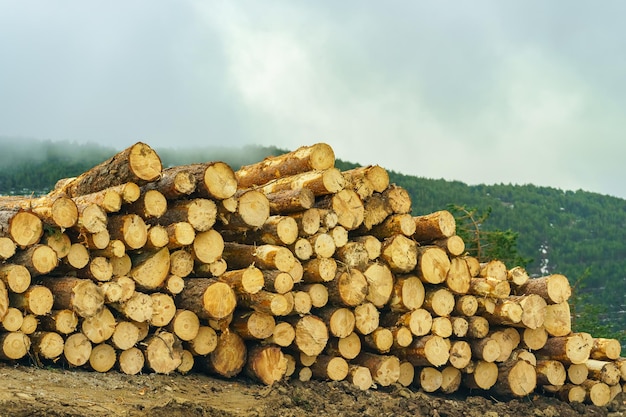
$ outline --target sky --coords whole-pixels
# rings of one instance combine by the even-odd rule
[[[192,148],[196,146],[274,146],[289,150],[319,142],[331,144],[337,158],[365,165],[377,164],[394,171],[426,178],[455,180],[470,184],[532,184],[568,190],[582,190],[626,198],[626,2],[619,0],[550,2],[535,0],[414,1],[322,0],[312,1],[106,0],[0,0],[0,136],[98,143],[123,149],[140,140],[155,148]]]

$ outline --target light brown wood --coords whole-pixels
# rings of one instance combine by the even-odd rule
[[[38,243],[43,235],[43,224],[40,218],[33,213],[16,209],[0,209],[0,236],[10,238],[20,247],[27,247]]]
[[[463,340],[458,340],[451,342],[450,350],[450,354],[449,361],[450,365],[458,369],[463,369],[467,367],[471,361],[472,357],[471,345],[467,341]]]
[[[585,400],[585,402],[590,403],[596,406],[601,407],[605,406],[609,403],[611,398],[611,394],[609,386],[605,383],[597,380],[588,379],[581,384],[585,389],[587,393]]]
[[[76,206],[85,206],[89,204],[95,204],[101,207],[106,213],[113,213],[117,212],[121,209],[123,201],[122,196],[120,193],[120,186],[110,187],[99,191],[75,197],[73,200]]]
[[[301,189],[284,190],[273,193],[265,193],[270,206],[270,214],[273,215],[282,214],[280,215],[304,211],[313,207],[315,200],[315,195],[310,189],[304,188],[299,188]]]
[[[36,331],[38,327],[39,321],[37,316],[33,314],[27,314],[23,317],[22,324],[19,330],[23,332],[24,334],[29,335],[30,335]]]
[[[304,211],[294,213],[288,215],[295,220],[298,226],[299,236],[304,237],[310,236],[316,234],[320,229],[321,223],[321,219],[320,214],[321,210],[315,208],[311,208]]]
[[[328,324],[328,329],[331,335],[339,338],[346,337],[354,331],[355,327],[355,315],[353,310],[345,307],[329,306],[320,309],[316,314]]]
[[[248,353],[246,364],[246,372],[255,379],[267,385],[270,385],[283,379],[287,370],[287,360],[280,348],[276,346],[262,345],[256,345]]]
[[[555,337],[550,337],[543,348],[537,351],[538,357],[544,357],[560,361],[566,364],[578,364],[585,363],[589,358],[591,350],[593,346],[593,338],[587,333],[573,333],[567,336]]]
[[[212,278],[196,278],[187,280],[185,287],[181,293],[177,295],[177,307],[190,310],[197,314],[199,318],[208,319],[222,319],[230,315],[234,310],[237,304],[237,299],[235,293],[229,285]]]
[[[201,325],[198,330],[197,335],[187,343],[187,348],[196,356],[203,356],[207,355],[213,351],[217,346],[218,336],[215,330],[209,326]]]
[[[303,267],[303,275],[302,280],[306,283],[320,283],[332,281],[337,274],[337,264],[334,258],[321,258],[317,257],[304,262]]]
[[[400,326],[408,328],[414,336],[423,336],[429,333],[432,327],[432,317],[431,313],[424,309],[418,308],[405,313],[401,312],[391,313],[383,313],[380,322],[381,326],[389,327]]]
[[[266,290],[280,294],[285,294],[289,292],[293,289],[294,285],[294,280],[288,272],[284,272],[276,270],[267,270],[262,272],[263,273],[264,287]]]
[[[117,355],[115,350],[112,346],[105,343],[101,343],[93,347],[90,356],[89,360],[89,364],[92,370],[103,373],[108,371],[113,368],[116,363],[117,359]]]
[[[621,346],[620,341],[616,339],[606,338],[594,338],[592,350],[590,356],[591,359],[602,360],[616,360],[620,358],[621,350]]]
[[[340,247],[335,246],[334,257],[349,268],[356,268],[362,270],[366,268],[370,260],[364,244],[359,242],[351,241]]]
[[[139,340],[139,328],[132,322],[123,320],[116,323],[115,328],[110,338],[112,345],[121,350],[126,350],[131,348],[136,345]]]
[[[523,397],[527,396],[535,390],[537,382],[536,372],[534,366],[523,360],[509,361],[498,365],[498,379],[492,390],[501,395],[517,397]]]
[[[77,332],[79,333],[74,333],[66,338],[63,351],[63,356],[70,366],[78,367],[84,365],[88,362],[92,349],[92,344],[84,334]]]
[[[12,293],[10,295],[10,305],[27,312],[40,316],[47,315],[52,310],[54,299],[52,291],[43,285],[35,284],[30,286],[27,290],[20,294]]]
[[[499,373],[498,366],[494,363],[490,362],[478,361],[472,366],[469,366],[461,371],[465,373],[463,376],[462,384],[467,387],[473,389],[478,389],[487,390],[493,387],[497,382]]]
[[[124,215],[116,215],[108,217],[108,228],[111,238],[123,241],[128,250],[138,249],[143,247],[147,241],[147,231],[148,229],[143,219],[139,216],[135,214],[128,214]]]
[[[157,327],[164,327],[168,325],[174,317],[176,313],[176,306],[173,297],[165,293],[158,292],[150,294],[153,312],[150,320],[150,325]]]
[[[274,316],[285,316],[291,313],[293,306],[285,294],[274,293],[264,290],[262,290],[253,294],[249,293],[242,293],[237,296],[238,306],[249,308],[262,313],[270,314]]]
[[[319,232],[309,237],[308,239],[310,243],[313,250],[314,255],[318,258],[330,258],[335,254],[336,248],[334,240],[330,234],[323,232]]]
[[[11,259],[12,263],[23,265],[28,271],[33,278],[50,272],[56,268],[58,264],[58,258],[56,252],[48,246],[43,244],[35,244],[23,250],[18,250]]]
[[[473,339],[478,339],[486,337],[489,331],[490,326],[488,320],[481,316],[472,316],[467,318],[469,326],[467,336]]]
[[[466,261],[458,256],[450,259],[450,263],[448,271],[445,278],[445,284],[454,294],[466,295],[470,288],[471,278],[472,278]]]
[[[394,283],[389,302],[389,306],[390,310],[400,312],[407,312],[421,307],[425,296],[425,292],[424,285],[418,277],[414,275],[394,275]]]
[[[543,297],[548,304],[557,304],[567,301],[571,295],[571,287],[568,280],[564,275],[558,274],[553,274],[547,276],[531,279],[521,286],[516,290],[517,294],[537,294]]]
[[[12,332],[20,330],[22,326],[24,318],[23,313],[18,309],[14,307],[9,307],[6,311],[2,320],[1,323],[3,329],[8,332]]]
[[[144,351],[146,366],[155,373],[168,374],[175,371],[182,361],[182,346],[179,340],[172,333],[165,331],[161,331],[148,338],[141,345]]]
[[[382,355],[365,352],[363,352],[353,360],[353,363],[364,366],[370,370],[374,382],[382,386],[388,386],[398,381],[400,374],[400,361],[396,356],[390,355]]]
[[[379,327],[380,317],[380,312],[371,302],[365,302],[353,308],[354,309],[355,323],[355,330],[362,335],[369,335]]]
[[[354,307],[364,302],[367,295],[367,281],[363,273],[355,269],[346,270],[338,271],[334,280],[330,281],[327,285],[329,300],[341,306]]]
[[[570,306],[567,301],[555,304],[548,304],[545,308],[544,313],[545,311],[543,326],[550,336],[566,336],[571,333],[572,329]]]
[[[585,363],[574,364],[570,364],[567,368],[567,378],[572,384],[579,385],[583,383],[587,379],[589,374],[589,370],[586,365],[586,360]]]
[[[432,243],[437,246],[445,250],[450,257],[455,257],[460,256],[465,253],[465,243],[461,237],[455,234],[446,238],[438,239],[433,241]]]
[[[104,307],[98,313],[83,320],[81,326],[81,332],[94,344],[99,344],[109,339],[114,333],[116,325],[116,320],[112,313],[108,308]]]
[[[349,372],[349,364],[345,359],[339,356],[319,355],[316,360],[311,366],[312,375],[314,378],[323,380],[340,381],[344,380],[347,376]]]
[[[297,320],[294,326],[295,332],[295,336],[294,343],[299,351],[308,355],[313,356],[319,355],[324,350],[329,338],[327,325],[319,317],[309,314],[297,319]]]
[[[530,278],[528,274],[524,268],[519,266],[516,266],[507,271],[507,278],[515,287],[519,287],[527,283]]]
[[[7,360],[17,360],[26,356],[30,349],[31,341],[29,337],[20,331],[4,333],[0,334],[0,358]]]
[[[452,323],[449,317],[434,317],[431,328],[431,333],[438,336],[445,338],[449,338],[452,334]]]
[[[156,180],[160,176],[162,169],[161,160],[155,151],[146,144],[139,142],[118,153],[109,159],[94,167],[77,177],[64,182],[61,188],[55,189],[54,193],[64,194],[74,197],[102,190],[106,188],[130,182],[140,185]],[[109,174],[115,171],[115,175]]]
[[[160,224],[165,225],[181,222],[188,222],[197,232],[203,232],[211,229],[215,224],[217,217],[217,205],[213,200],[202,198],[197,198],[193,199],[187,199],[174,201],[170,203],[168,209],[158,220]]]
[[[545,344],[548,338],[548,334],[544,327],[542,326],[535,329],[524,329],[522,333],[522,342],[524,346],[532,350],[538,350],[542,348]]]
[[[224,200],[233,196],[237,190],[237,180],[234,172],[228,164],[220,161],[187,165],[186,170],[196,178],[196,190],[192,195],[197,195],[201,197],[219,200]]]
[[[598,360],[592,359],[588,359],[585,363],[589,371],[588,377],[591,379],[598,380],[610,386],[618,384],[621,378],[621,374],[619,366],[615,362]]]
[[[194,266],[194,257],[188,250],[181,249],[170,252],[169,273],[183,278],[191,274],[193,270]]]
[[[414,241],[402,235],[396,235],[383,241],[381,251],[381,259],[385,261],[394,273],[411,273],[417,264],[417,245]]]
[[[472,340],[470,343],[472,354],[474,358],[487,362],[495,362],[501,354],[500,346],[498,342],[490,337],[484,337],[486,338],[476,339]]]
[[[118,359],[118,367],[121,372],[128,375],[135,375],[139,373],[144,367],[145,362],[145,358],[143,353],[138,347],[133,347],[128,349],[121,352]]]
[[[5,236],[1,236],[2,233],[0,233],[0,260],[6,260],[13,256],[16,250],[16,243],[10,238]]]
[[[308,239],[304,238],[298,238],[292,245],[288,245],[290,249],[296,257],[298,259],[301,261],[305,261],[310,260],[313,254],[313,248],[311,244]]]
[[[277,322],[274,327],[272,335],[265,340],[268,343],[272,343],[278,346],[283,347],[287,347],[291,345],[295,339],[295,329],[290,323],[286,322]]]
[[[423,308],[431,312],[434,316],[447,317],[453,312],[455,305],[455,299],[453,294],[446,288],[441,288],[437,289],[426,289]]]
[[[265,339],[273,335],[276,324],[274,317],[270,314],[256,311],[241,311],[234,315],[231,325],[231,329],[244,339],[247,340],[256,340]]]
[[[263,289],[265,282],[264,272],[252,265],[247,268],[227,271],[220,275],[218,280],[227,283],[235,292],[240,294],[242,293],[255,294]]]
[[[260,227],[266,222],[270,215],[269,201],[265,195],[259,191],[255,190],[248,190],[236,195],[237,201],[237,209],[233,212],[225,211],[220,214],[220,218],[223,228],[231,230],[246,230]]]
[[[392,347],[394,342],[394,336],[391,330],[383,327],[379,327],[371,332],[365,335],[363,339],[365,345],[369,347],[373,351],[379,353],[388,353]]]
[[[426,335],[426,336],[415,338],[411,345],[403,349],[394,352],[403,360],[409,361],[415,366],[440,366],[448,362],[450,355],[450,345],[448,340],[438,336],[432,335]]]
[[[324,170],[314,170],[295,174],[278,178],[266,184],[259,188],[264,194],[273,193],[286,190],[293,190],[303,188],[310,189],[314,194],[317,197],[338,193],[344,189],[345,185],[345,180],[340,170],[336,168],[332,167]]]
[[[261,185],[281,177],[289,176],[300,173],[315,170],[322,170],[330,168],[334,166],[335,160],[334,151],[328,144],[322,143],[318,143],[310,146],[303,146],[293,151],[280,155],[267,157],[262,161],[254,164],[241,167],[236,173],[236,177],[240,188],[248,188],[257,185]]]
[[[147,238],[146,243],[144,246],[145,249],[159,249],[168,245],[170,241],[169,231],[166,227],[159,225],[151,225],[148,229],[147,234]]]
[[[144,186],[144,191],[152,189],[158,190],[160,192],[169,200],[176,200],[187,196],[195,191],[196,185],[196,177],[184,166],[175,166],[169,168],[163,169],[160,178]]]
[[[358,388],[363,391],[369,389],[373,383],[373,379],[369,368],[362,366],[349,364],[349,371],[347,377],[346,376],[347,381],[354,385]],[[402,367],[401,369],[401,376],[402,374]]]
[[[456,301],[454,311],[457,314],[468,317],[473,316],[477,312],[478,306],[478,302],[476,297],[472,295],[463,295],[456,298]]]
[[[446,210],[443,210],[420,216],[416,216],[414,219],[416,224],[416,230],[413,236],[416,241],[421,242],[431,242],[438,239],[447,238],[455,234],[456,230],[456,222],[452,214]]]
[[[245,268],[253,264],[260,269],[276,269],[285,272],[289,272],[293,266],[296,260],[292,253],[285,247],[273,245],[263,245],[257,246],[241,244],[230,242],[224,242],[223,257],[231,268]]]
[[[469,293],[478,297],[506,298],[510,295],[511,291],[509,282],[505,280],[500,280],[489,277],[482,277],[480,278],[472,278],[470,281],[470,286]]]
[[[233,332],[224,332],[219,336],[216,347],[211,353],[204,358],[199,359],[200,364],[204,366],[209,371],[224,377],[230,378],[240,373],[245,365],[247,353],[246,345],[240,336]]]
[[[53,332],[38,331],[30,335],[31,347],[33,354],[40,360],[47,360],[54,361],[60,357],[63,353],[64,343],[63,337],[59,333]]]
[[[135,213],[145,220],[157,219],[164,215],[167,210],[167,200],[161,192],[156,190],[147,190],[142,192],[137,201],[126,205],[125,210],[128,213]]]
[[[379,224],[372,227],[368,233],[381,240],[399,234],[410,237],[415,233],[416,227],[414,219],[409,213],[405,214],[393,214],[388,216]]]
[[[364,207],[363,203],[355,191],[344,189],[343,190],[325,197],[317,201],[315,206],[319,208],[330,209],[337,214],[338,224],[342,226],[347,230],[355,230],[364,222]]]
[[[362,348],[362,343],[359,335],[355,332],[354,332],[347,336],[342,338],[330,338],[325,349],[325,352],[330,355],[340,356],[350,361],[357,357],[360,353]]]
[[[441,371],[435,368],[431,367],[425,367],[420,369],[418,377],[419,383],[420,388],[424,391],[429,393],[434,392],[440,389],[443,381],[443,377]]]
[[[148,290],[154,290],[162,286],[170,271],[170,253],[167,248],[163,248],[155,252],[145,252],[137,256],[133,260],[133,266],[129,275],[136,283],[138,287]]]
[[[537,385],[541,386],[546,385],[556,385],[554,386],[564,385],[566,380],[567,375],[565,367],[561,362],[554,360],[538,360],[536,365]]]
[[[570,383],[559,386],[543,386],[542,388],[547,392],[553,394],[558,398],[563,401],[571,403],[584,403],[587,393],[585,388],[579,385],[569,384]]]
[[[31,275],[27,268],[20,264],[4,263],[6,264],[0,264],[0,280],[4,281],[8,290],[12,291],[14,293],[21,293],[27,290],[31,283]]]
[[[323,307],[328,303],[329,297],[328,289],[325,285],[318,283],[314,283],[301,286],[301,289],[307,293],[308,293],[311,299],[311,303],[312,307],[317,308]]]

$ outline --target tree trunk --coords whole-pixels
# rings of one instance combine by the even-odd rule
[[[112,345],[121,350],[125,350],[130,349],[139,341],[139,329],[133,322],[124,320],[116,323],[114,331],[110,338]]]
[[[258,340],[265,339],[272,336],[276,323],[274,318],[271,314],[253,311],[243,311],[235,314],[230,328],[245,340]]]
[[[303,188],[310,189],[316,197],[327,195],[335,194],[344,189],[345,185],[345,181],[339,169],[333,167],[323,170],[316,170],[304,172],[288,176],[278,178],[264,185],[259,189],[265,194],[274,193],[287,190],[293,190]]]
[[[316,360],[311,366],[312,374],[314,378],[322,380],[341,381],[347,377],[349,372],[349,366],[347,361],[343,358],[338,356],[319,355]]]
[[[177,296],[177,304],[178,308],[188,309],[197,314],[201,319],[222,319],[230,315],[234,310],[237,303],[237,299],[234,292],[228,284],[209,278],[196,278],[187,280],[184,290]]]
[[[23,265],[28,271],[33,278],[50,272],[56,268],[58,264],[58,260],[56,252],[48,246],[43,244],[35,244],[23,250],[20,250],[13,256],[11,261],[14,263]]]
[[[390,300],[388,304],[391,311],[402,312],[406,312],[417,309],[422,307],[425,295],[425,291],[424,286],[420,279],[413,275],[408,275],[400,276],[396,275],[394,278],[394,284]]]
[[[255,294],[262,290],[265,284],[264,272],[252,265],[247,268],[227,271],[219,276],[218,280],[227,283],[237,294]]]
[[[537,294],[544,298],[548,304],[557,304],[567,301],[571,295],[571,288],[568,280],[564,275],[558,274],[555,274],[539,278],[531,279],[517,289],[517,294]]]
[[[465,295],[470,290],[471,277],[469,269],[464,259],[458,257],[450,258],[450,266],[445,279],[445,284],[454,294]]]
[[[249,350],[246,365],[246,372],[255,379],[267,385],[270,385],[283,379],[287,370],[287,360],[278,346],[256,346]]]
[[[315,195],[310,189],[304,188],[300,188],[302,189],[284,190],[273,193],[266,193],[270,208],[270,215],[283,215],[297,212],[301,212],[311,208],[315,202]]]
[[[354,359],[352,363],[359,365],[364,366],[370,370],[373,380],[382,386],[388,386],[398,381],[400,374],[400,361],[396,356],[388,355],[380,355],[366,352],[362,352],[359,356]]]
[[[31,275],[27,268],[20,264],[7,263],[3,264],[0,264],[0,280],[4,281],[8,289],[14,293],[21,293],[27,290],[31,283]]]
[[[589,358],[593,344],[592,337],[586,333],[573,333],[567,336],[557,337],[552,337],[548,339],[544,347],[537,352],[538,356],[561,361],[565,364],[581,364],[586,362]]]
[[[536,372],[534,366],[523,360],[505,362],[498,366],[498,379],[492,390],[501,395],[516,397],[524,397],[533,392],[537,384]]]
[[[413,236],[414,239],[419,242],[431,242],[438,239],[447,238],[455,234],[456,230],[456,222],[453,215],[448,210],[442,210],[436,212],[414,218],[416,225],[416,230]]]
[[[145,361],[145,357],[143,353],[138,347],[133,347],[128,349],[121,352],[118,359],[118,367],[121,372],[128,375],[135,375],[139,373],[144,367]]]
[[[455,299],[453,294],[447,288],[438,288],[440,289],[426,290],[423,308],[440,317],[447,317],[453,312],[455,305]]]
[[[548,385],[561,386],[565,384],[567,374],[564,365],[560,362],[556,360],[538,360],[536,365],[537,385],[541,386]]]
[[[327,284],[329,300],[339,305],[350,307],[355,307],[362,303],[365,299],[367,295],[367,281],[363,273],[355,269],[352,269],[338,272],[335,279],[331,281]]]
[[[229,242],[224,242],[223,258],[226,260],[230,268],[246,268],[253,264],[260,269],[276,269],[285,272],[289,272],[293,266],[296,260],[292,253],[286,247],[271,245],[263,245],[259,246],[247,245]]]
[[[175,200],[186,197],[195,191],[197,182],[196,177],[184,166],[177,166],[174,167],[163,169],[160,178],[148,184],[143,189],[148,190],[155,189],[164,195],[169,200]]]
[[[362,201],[354,191],[345,189],[328,196],[316,203],[316,207],[327,209],[331,209],[338,215],[338,224],[349,230],[355,230],[364,222],[364,207]]]
[[[65,182],[59,190],[55,188],[54,193],[64,194],[74,197],[98,191],[128,182],[134,182],[139,185],[156,180],[161,175],[162,167],[161,160],[154,150],[144,143],[138,142],[77,177]]]
[[[53,332],[38,331],[31,335],[30,334],[31,348],[35,358],[53,361],[57,359],[63,354],[64,342],[63,338],[59,333]]]
[[[152,336],[143,343],[146,362],[147,367],[153,371],[160,374],[168,374],[176,370],[182,361],[182,347],[180,341],[171,333],[165,331],[161,331]]]
[[[472,356],[471,345],[466,341],[462,340],[458,340],[451,343],[450,350],[449,364],[458,369],[462,369],[466,368],[469,364],[471,360]]]
[[[397,235],[385,240],[382,244],[381,257],[389,266],[394,273],[411,273],[417,264],[417,246],[414,241],[402,235]]]
[[[247,353],[246,345],[241,337],[235,333],[226,331],[222,333],[218,339],[216,348],[200,362],[209,371],[224,377],[230,378],[239,374],[245,365]]]
[[[136,283],[139,287],[148,290],[154,290],[162,286],[170,271],[170,254],[168,248],[163,248],[155,252],[146,252],[136,257],[133,261],[133,267],[130,272],[130,276]]]
[[[448,340],[434,335],[427,335],[414,340],[411,345],[404,349],[396,351],[402,360],[406,360],[410,362],[415,366],[440,366],[445,364],[448,360],[450,356],[450,344]]]
[[[44,286],[36,284],[38,285],[31,285],[27,290],[22,293],[16,294],[14,293],[10,294],[10,304],[19,309],[38,316],[43,316],[49,314],[53,307],[54,297],[58,294],[52,292],[51,290]]]

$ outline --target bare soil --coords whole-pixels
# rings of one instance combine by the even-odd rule
[[[568,404],[547,396],[537,394],[521,399],[498,399],[479,395],[475,392],[462,391],[450,396],[422,393],[418,389],[393,386],[362,391],[346,382],[309,381],[305,383],[295,380],[281,382],[270,387],[242,377],[226,380],[198,373],[165,375],[147,374],[132,376],[113,371],[104,374],[83,370],[0,364],[0,416],[155,416],[159,417],[196,416],[294,416],[389,416],[490,417],[507,416],[511,417],[626,416],[626,394],[621,394],[607,407],[578,404]]]

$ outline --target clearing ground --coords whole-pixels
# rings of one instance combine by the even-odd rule
[[[452,396],[425,394],[418,390],[395,386],[362,391],[346,382],[286,381],[268,387],[242,377],[227,380],[195,373],[186,375],[175,374],[169,375],[147,374],[131,376],[116,372],[102,374],[81,370],[70,370],[58,368],[37,368],[32,366],[0,364],[0,416],[155,416],[159,417],[196,416],[286,416],[301,417],[314,415],[321,416],[389,416],[490,417],[507,416],[511,417],[626,416],[626,394],[621,394],[607,407],[564,403],[554,398],[536,394],[521,399],[507,400],[488,398],[464,391]]]

